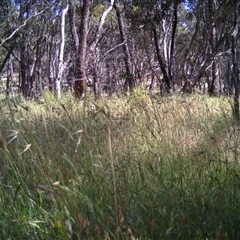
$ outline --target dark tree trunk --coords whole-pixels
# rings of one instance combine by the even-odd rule
[[[170,77],[167,72],[166,67],[166,65],[161,56],[160,50],[158,42],[157,32],[156,28],[154,24],[152,24],[152,28],[154,39],[155,49],[156,47],[157,58],[162,72],[165,83],[165,88],[166,92],[169,92],[171,88],[171,81]]]
[[[216,73],[215,75],[216,69],[216,61],[214,58],[211,68],[211,75],[209,80],[208,91],[209,96],[213,96],[214,94],[215,89],[215,85]],[[215,46],[214,39],[214,35],[212,30],[209,35],[210,35],[209,41],[211,54],[214,55],[215,53],[214,44]],[[207,14],[207,18],[209,19],[214,15],[213,10],[213,2],[212,0],[208,0],[208,10],[206,14]]]
[[[239,76],[240,72],[239,70],[240,50],[240,2],[238,1],[237,0],[236,16],[237,20],[236,31],[236,35],[232,36],[232,62],[233,66],[232,73],[232,77],[234,85],[234,90],[235,90],[233,98],[234,102],[233,109],[233,115],[238,122],[240,120],[239,101],[239,97],[240,83]]]
[[[215,92],[215,88],[216,76],[216,66],[215,59],[212,64],[211,71],[211,75],[208,88],[208,92],[209,96],[213,96]]]
[[[79,50],[79,40],[76,24],[76,13],[75,8],[73,2],[73,0],[70,0],[69,3],[69,21],[70,29],[73,41],[74,41],[74,47],[75,53],[77,56],[77,54]]]
[[[21,91],[25,97],[27,94],[27,68],[26,64],[27,60],[27,56],[25,43],[23,42],[21,47],[20,58],[20,81]]]
[[[47,40],[47,69],[48,83],[49,89],[52,93],[54,89],[54,74],[55,70],[54,65],[54,57],[53,53],[55,52],[55,44],[53,39],[54,39],[53,35],[50,35]]]
[[[70,69],[71,72],[73,77],[73,81],[71,81],[71,87],[73,87],[75,83],[76,82],[74,82],[77,77],[77,72],[76,68],[78,65],[79,58],[78,60],[79,54],[79,38],[76,23],[76,12],[75,7],[73,1],[74,0],[69,0],[69,22],[70,30],[72,37],[74,45],[73,60],[73,65]]]
[[[14,47],[14,45],[12,45],[8,50],[7,54],[4,59],[1,65],[0,66],[0,74],[2,72],[4,68],[6,63],[10,57],[13,51]]]
[[[79,54],[80,59],[79,60],[76,71],[77,72],[76,77],[74,89],[75,91],[75,95],[77,98],[81,98],[86,88],[86,54],[87,42],[88,30],[89,12],[90,4],[90,0],[83,0],[83,4],[81,12],[81,16],[80,35]]]
[[[6,96],[9,96],[10,90],[10,83],[14,82],[13,81],[13,67],[12,58],[12,54],[10,54],[8,62],[7,75],[6,91]]]
[[[26,97],[27,97],[27,93],[28,91],[27,87],[29,78],[29,66],[28,62],[29,58],[28,51],[28,40],[27,35],[28,33],[27,28],[23,30],[22,35],[20,50],[20,89],[22,94]],[[20,2],[20,10],[19,21],[22,22],[29,18],[29,6],[27,3],[25,6],[25,2],[26,1],[22,0]]]
[[[132,67],[131,58],[129,50],[127,38],[126,34],[123,20],[121,10],[117,1],[118,0],[115,0],[114,3],[114,8],[116,12],[120,34],[121,41],[123,44],[123,50],[125,67],[126,75],[126,80],[124,85],[126,90],[128,86],[131,92],[132,91],[134,87],[135,84],[134,79],[132,72]]]
[[[170,51],[170,55],[168,67],[168,73],[171,80],[172,82],[174,78],[173,75],[172,69],[173,63],[174,51],[175,41],[175,37],[177,29],[178,17],[178,13],[177,15],[178,9],[178,4],[176,0],[174,3],[174,9],[172,23],[172,31],[171,40]],[[174,84],[172,84],[173,86],[174,88]]]

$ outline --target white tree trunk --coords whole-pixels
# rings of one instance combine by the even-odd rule
[[[92,43],[90,47],[90,50],[93,51],[95,50],[101,36],[103,25],[108,14],[113,8],[114,0],[110,0],[108,8],[103,12],[99,21],[97,30],[94,41]]]
[[[64,57],[65,38],[65,20],[66,14],[69,8],[69,4],[67,2],[67,6],[62,10],[61,21],[61,39],[59,53],[58,69],[57,76],[55,84],[55,88],[57,95],[58,98],[62,97],[61,96],[61,84],[64,67],[63,57]]]

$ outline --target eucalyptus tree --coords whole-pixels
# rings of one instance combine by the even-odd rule
[[[10,47],[14,61],[16,62],[14,71],[19,73],[19,91],[23,93],[24,96],[30,96],[36,90],[43,78],[42,75],[45,69],[43,62],[46,57],[45,52],[48,33],[47,32],[50,21],[49,20],[53,14],[47,14],[52,10],[51,8],[53,3],[50,1],[36,1],[16,0],[11,2],[11,6],[14,11],[13,19],[9,20],[7,17],[2,24],[10,24],[9,32],[3,36],[0,46],[6,48]]]
[[[90,45],[89,47],[89,51],[88,58],[89,58],[91,62],[89,65],[92,72],[93,78],[93,87],[95,98],[96,101],[100,98],[101,94],[102,82],[100,76],[100,72],[103,67],[100,60],[101,56],[100,55],[101,53],[99,44],[101,41],[102,36],[105,30],[104,27],[108,14],[112,11],[114,3],[114,0],[110,0],[106,7],[102,12],[100,17],[99,18],[96,31],[93,35],[94,35]]]
[[[77,71],[74,88],[76,97],[81,98],[84,92],[85,91],[87,78],[86,73],[86,61],[87,41],[88,33],[89,29],[88,26],[89,22],[90,6],[90,0],[84,0],[82,1],[81,14],[80,35],[79,48],[79,61],[77,67]]]
[[[174,62],[175,56],[175,40],[177,32],[178,20],[178,13],[180,5],[183,1],[158,1],[150,0],[152,1],[147,1],[131,0],[131,7],[128,13],[129,18],[132,19],[133,27],[140,29],[143,29],[142,32],[144,35],[144,42],[148,41],[147,46],[143,41],[142,45],[145,46],[149,65],[153,71],[152,61],[157,61],[163,76],[163,83],[161,82],[161,78],[157,76],[163,89],[168,92],[174,88],[174,76],[175,74],[174,70],[176,67]],[[150,56],[149,52],[150,46],[154,46],[154,53],[153,51],[154,60],[150,59],[149,60]],[[157,75],[156,70],[153,74]]]
[[[18,40],[18,53],[20,61],[19,64],[20,71],[19,82],[20,89],[24,96],[28,96],[32,95],[35,90],[36,92],[37,85],[39,84],[38,82],[41,78],[42,62],[44,54],[44,44],[46,40],[45,29],[46,31],[46,26],[42,22],[43,20],[42,15],[49,9],[49,5],[44,2],[40,1],[32,1],[20,0],[15,2],[19,9],[18,21],[22,27],[19,31],[20,34]]]
[[[120,35],[120,39],[122,43],[123,51],[123,55],[125,67],[126,80],[124,84],[125,90],[129,87],[131,91],[132,91],[135,84],[134,82],[134,78],[132,72],[132,65],[130,53],[128,43],[127,32],[126,34],[125,26],[123,18],[122,10],[121,9],[118,0],[115,0],[114,3],[114,10],[115,8],[118,23]]]
[[[189,36],[188,44],[184,47],[184,51],[182,53],[183,62],[181,68],[183,73],[182,75],[185,82],[184,87],[184,91],[191,91],[198,85],[200,85],[202,80],[208,84],[208,91],[210,95],[214,94],[216,90],[216,84],[221,85],[221,79],[219,76],[220,71],[219,67],[222,59],[229,54],[230,47],[228,43],[229,42],[229,38],[234,30],[234,10],[236,6],[236,1],[214,1],[210,0],[206,1],[202,0],[189,0],[187,3],[188,11],[185,31],[188,32]],[[216,79],[218,79],[218,84],[216,80]]]
[[[236,21],[235,24],[235,30],[232,36],[231,35],[232,49],[232,77],[234,85],[234,91],[235,89],[234,96],[234,100],[233,113],[236,120],[239,121],[240,119],[239,101],[240,85],[240,2],[238,1],[236,2],[235,15],[234,13]]]
[[[6,0],[4,0],[0,2],[0,72],[1,90],[5,90],[6,86],[7,87],[6,92],[8,95],[9,91],[10,81],[13,77],[13,73],[12,62],[13,61],[12,56],[13,52],[16,47],[16,41],[17,37],[16,32],[15,30],[17,26],[16,24],[17,20],[18,10],[16,6],[10,1]],[[11,71],[7,72],[7,82],[6,84],[3,80],[2,75],[3,75],[7,65],[12,66],[10,67]]]
[[[96,100],[99,96],[101,85],[100,72],[105,71],[103,78],[107,78],[106,76],[108,71],[114,71],[116,70],[108,67],[111,66],[107,63],[109,60],[109,55],[113,54],[118,45],[123,46],[123,56],[125,71],[122,67],[118,68],[125,72],[124,76],[125,78],[125,86],[126,86],[132,89],[133,85],[133,78],[131,70],[131,62],[129,50],[127,44],[127,34],[125,27],[122,5],[114,0],[109,1],[98,1],[93,3],[82,1],[80,16],[79,22],[80,20],[79,34],[75,34],[77,33],[76,19],[70,18],[71,26],[71,30],[75,45],[75,50],[78,49],[77,59],[79,57],[75,66],[75,85],[74,89],[76,97],[81,98],[86,88],[88,76],[93,78],[93,84]],[[107,18],[112,9],[115,9],[116,15],[111,14],[111,20],[107,22]],[[74,1],[70,6],[71,11],[77,11],[77,8],[74,8]],[[117,33],[114,27],[119,26],[119,30]],[[114,34],[113,39],[110,39],[112,34]],[[105,34],[108,30],[109,35]],[[76,44],[77,40],[80,44]]]
[[[66,6],[62,6],[61,14],[60,33],[60,42],[59,51],[58,62],[57,75],[55,83],[55,88],[58,98],[62,97],[61,96],[61,87],[62,77],[64,69],[64,56],[65,38],[65,20],[67,12],[68,12],[69,6],[68,2],[67,1]],[[63,0],[62,5],[64,5],[64,1]]]

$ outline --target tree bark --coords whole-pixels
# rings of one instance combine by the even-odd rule
[[[168,68],[169,78],[170,76],[171,81],[174,81],[174,79],[172,71],[174,55],[175,38],[177,29],[178,19],[178,4],[176,0],[174,3],[174,7],[172,19],[172,32],[171,36],[170,51],[169,61]],[[173,86],[174,88],[174,83]]]
[[[74,0],[69,0],[69,22],[70,30],[72,37],[74,45],[74,52],[72,54],[73,60],[73,65],[70,69],[70,70],[72,73],[73,77],[71,83],[71,87],[73,87],[75,83],[74,81],[77,77],[76,76],[77,72],[76,67],[78,65],[79,49],[79,39],[78,32],[76,24],[76,8],[74,5]]]
[[[55,83],[55,90],[58,98],[62,97],[61,96],[61,88],[62,76],[64,68],[63,56],[64,56],[65,38],[65,17],[69,8],[69,7],[68,3],[67,6],[62,10],[61,21],[61,40],[59,52],[58,69],[57,77]]]
[[[9,96],[10,90],[10,82],[14,81],[13,80],[13,67],[12,58],[12,54],[10,54],[8,61],[7,73],[7,77],[6,90],[6,96]]]
[[[81,16],[80,35],[79,54],[80,57],[79,62],[77,68],[77,72],[76,76],[77,78],[75,81],[74,92],[75,90],[75,96],[80,99],[82,96],[86,88],[86,68],[85,70],[86,64],[86,52],[87,44],[88,30],[89,12],[90,4],[90,0],[83,0],[82,10],[81,11],[82,15]]]
[[[166,65],[163,59],[162,58],[160,51],[159,45],[158,42],[157,31],[155,26],[153,22],[152,24],[152,29],[154,38],[154,42],[156,50],[157,56],[158,61],[163,75],[165,83],[165,88],[166,92],[169,92],[171,88],[171,83],[170,78],[168,74],[166,69]]]
[[[1,65],[0,66],[0,74],[2,72],[6,64],[6,63],[10,57],[13,51],[14,47],[14,45],[10,45],[12,46],[9,48],[7,53]]]
[[[101,82],[99,77],[100,67],[101,69],[100,62],[100,50],[98,46],[102,33],[103,29],[103,26],[105,22],[105,20],[108,14],[113,8],[114,0],[110,0],[108,8],[104,10],[102,14],[98,23],[97,32],[96,30],[95,36],[90,46],[90,51],[92,62],[92,67],[91,67],[93,75],[93,89],[96,101],[100,98],[101,94]]]
[[[74,45],[76,56],[79,50],[79,40],[76,24],[76,13],[75,8],[73,2],[73,0],[69,0],[69,21],[70,29],[74,43]]]
[[[233,115],[237,121],[240,121],[239,99],[240,81],[239,76],[240,72],[239,68],[240,52],[240,14],[240,2],[238,1],[237,0],[236,15],[237,20],[236,29],[236,34],[232,36],[232,62],[233,64],[232,75],[234,86],[234,90],[235,90],[233,98],[234,102],[233,107]]]
[[[124,24],[120,7],[117,0],[115,0],[114,3],[114,8],[116,12],[118,23],[120,34],[120,38],[123,44],[123,50],[125,67],[126,75],[126,80],[124,84],[125,91],[129,86],[130,91],[132,91],[134,87],[135,84],[134,79],[132,72],[132,67],[131,58],[129,50],[127,38],[125,30]]]
[[[108,14],[112,9],[113,8],[114,0],[110,0],[108,8],[103,12],[99,21],[97,29],[94,40],[92,42],[90,46],[90,50],[93,51],[95,50],[100,39],[102,31],[103,25]]]

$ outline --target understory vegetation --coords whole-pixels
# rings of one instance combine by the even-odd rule
[[[231,105],[229,98],[211,98],[200,95],[159,96],[147,94],[137,89],[132,95],[117,97],[103,98],[95,105],[90,97],[79,103],[70,95],[64,96],[59,100],[49,93],[37,102],[27,101],[21,98],[4,99],[0,100],[1,118],[1,131],[7,143],[0,151],[1,171],[0,202],[0,239],[157,239],[240,239],[240,169],[239,162],[240,140],[240,128],[232,118]]]

